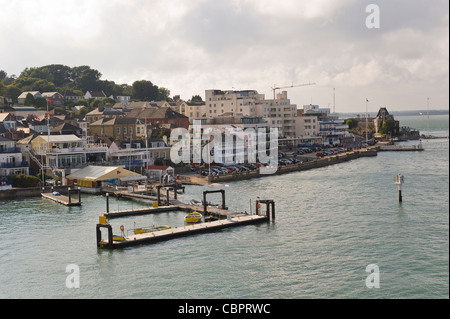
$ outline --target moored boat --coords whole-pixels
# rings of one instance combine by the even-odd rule
[[[154,226],[146,228],[138,228],[134,229],[134,234],[140,234],[152,232],[163,230],[170,229],[171,227],[167,225],[164,225],[160,226]]]
[[[185,222],[188,223],[196,223],[200,222],[202,218],[202,214],[198,212],[192,212],[194,213],[190,213],[185,216]]]

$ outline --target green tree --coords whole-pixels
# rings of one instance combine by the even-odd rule
[[[5,96],[12,99],[14,103],[17,103],[18,99],[22,92],[19,88],[14,85],[8,85],[5,90]]]
[[[170,90],[166,88],[162,87],[159,87],[158,89],[159,93],[158,100],[161,101],[169,101],[171,100],[170,95]]]
[[[13,175],[11,178],[14,187],[23,188],[31,187],[35,187],[39,186],[40,180],[38,177],[29,175],[21,174],[17,175]]]
[[[42,109],[46,109],[47,105],[47,101],[46,98],[40,97],[36,98],[35,99],[34,105],[36,106],[36,108]]]
[[[101,73],[96,70],[88,68],[81,72],[80,76],[74,79],[74,84],[76,88],[84,92],[89,91],[101,91],[102,89],[102,84],[100,80],[101,76]]]
[[[71,85],[73,81],[72,74],[72,69],[71,67],[60,64],[51,64],[53,65],[48,65],[43,68],[45,68],[49,70],[53,77],[53,83],[58,87],[62,87],[67,85]]]
[[[349,129],[352,130],[358,127],[358,120],[354,118],[348,118],[350,119],[346,119],[345,124],[348,125]]]
[[[203,102],[202,97],[199,95],[194,95],[193,97],[192,95],[191,102],[194,103],[199,103]]]
[[[159,91],[157,86],[153,85],[153,83],[149,81],[145,80],[140,80],[142,81],[135,81],[132,86],[133,88],[133,98],[136,99],[146,101],[153,101],[158,100],[159,96]]]
[[[380,131],[380,133],[386,135],[390,134],[394,134],[395,132],[396,125],[395,120],[391,119],[393,118],[388,118],[387,120],[383,122]]]
[[[34,96],[30,93],[29,92],[26,96],[26,98],[24,102],[24,106],[34,106],[35,104],[35,100]]]

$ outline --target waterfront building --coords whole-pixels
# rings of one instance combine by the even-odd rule
[[[112,143],[108,151],[108,165],[115,165],[130,169],[144,169],[150,165],[154,165],[156,160],[164,161],[169,159],[170,155],[170,147],[163,139],[155,138],[150,138],[146,141],[145,139],[129,140],[125,140],[118,143]]]
[[[254,90],[246,90],[236,91],[232,90],[224,91],[215,89],[213,90],[205,90],[205,103],[206,107],[205,118],[212,118],[225,113],[249,115],[256,115],[255,112],[256,101],[264,99],[264,95]]]
[[[351,138],[350,134],[347,132],[348,126],[344,122],[344,120],[339,119],[336,113],[331,114],[329,108],[321,108],[317,105],[310,104],[308,105],[304,105],[302,115],[304,121],[310,119],[305,126],[314,125],[314,121],[318,124],[315,132],[321,139],[320,143],[324,145],[336,145],[341,144]]]
[[[86,188],[100,188],[103,183],[116,184],[120,184],[121,179],[127,181],[134,180],[144,180],[147,178],[139,174],[120,167],[114,166],[88,166],[67,176],[68,184],[70,185],[74,185]]]
[[[391,133],[392,136],[397,136],[400,132],[400,126],[399,121],[395,120],[393,115],[389,113],[389,112],[386,107],[381,107],[378,112],[376,116],[372,119],[374,130],[375,133],[379,133],[382,127],[383,123],[391,119],[394,123],[393,127],[393,131]],[[403,133],[407,133],[403,128]]]
[[[52,170],[57,169],[63,169],[78,168],[86,166],[88,162],[100,162],[106,159],[108,150],[107,146],[102,144],[88,144],[83,140],[75,135],[53,135],[47,136],[43,135],[39,135],[32,140],[29,150],[31,159],[39,161],[40,167],[44,166]]]
[[[107,137],[111,137],[114,141],[131,140],[137,138],[145,137],[145,125],[143,122],[131,117],[118,117],[110,119],[105,118],[89,124],[89,131],[91,136]]]
[[[29,163],[23,160],[22,154],[20,148],[16,146],[14,141],[4,137],[0,135],[0,178],[2,178],[18,174],[29,174]]]
[[[193,117],[198,120],[201,113],[201,117],[214,118],[222,114],[241,114],[244,116],[251,116],[262,117],[268,124],[270,128],[277,128],[281,138],[291,139],[297,137],[297,106],[291,103],[287,96],[287,90],[276,95],[274,99],[265,99],[265,95],[259,93],[255,90],[244,90],[236,91],[230,90],[226,91],[218,90],[205,90],[206,102],[204,109],[200,108]]]

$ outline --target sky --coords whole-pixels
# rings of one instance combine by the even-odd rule
[[[291,102],[299,108],[307,104],[315,104],[340,112],[366,112],[376,112],[382,106],[391,111],[427,109],[427,97],[430,109],[449,109],[449,1],[443,0],[245,0],[0,0],[0,69],[18,76],[25,67],[36,67],[52,64],[62,64],[70,66],[88,65],[102,73],[102,79],[131,85],[135,80],[150,80],[153,84],[169,89],[172,96],[179,94],[185,101],[198,94],[204,98],[206,89],[237,90],[256,90],[269,98],[273,97],[272,87],[295,86],[286,89]],[[309,83],[316,85],[297,86]]]

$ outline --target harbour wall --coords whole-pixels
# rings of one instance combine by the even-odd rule
[[[20,199],[25,198],[35,197],[39,197],[43,191],[39,186],[34,188],[13,188],[8,190],[4,190],[0,191],[0,200]],[[53,191],[51,187],[45,187],[44,192],[49,192],[56,191],[62,193],[68,193],[68,186],[53,186]]]
[[[256,178],[277,175],[323,167],[353,160],[362,157],[366,157],[377,156],[377,147],[367,149],[349,152],[332,156],[311,160],[307,162],[300,163],[283,166],[279,166],[277,170],[274,174],[260,174],[258,170],[244,172],[236,174],[231,174],[215,176],[208,176],[208,182],[216,183]]]

